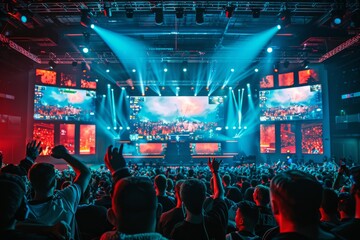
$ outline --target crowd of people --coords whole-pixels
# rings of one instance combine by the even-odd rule
[[[261,118],[260,116],[261,121],[265,121],[286,120],[301,120],[314,119],[318,119],[322,117],[322,112],[320,112],[316,110],[321,109],[321,105],[314,105],[310,106],[304,105],[291,105],[293,106],[285,107],[280,106],[278,107],[270,107],[262,108],[261,111]]]
[[[275,240],[286,239],[292,240],[321,239],[357,239],[358,227],[360,227],[360,167],[353,163],[351,166],[339,165],[329,159],[321,163],[299,164],[276,163],[272,164],[245,164],[237,166],[222,166],[222,161],[214,158],[208,160],[207,166],[158,166],[140,166],[126,161],[122,154],[124,144],[117,147],[109,146],[104,156],[104,164],[94,168],[90,168],[75,156],[70,154],[63,145],[57,145],[52,150],[51,157],[63,160],[70,167],[61,171],[51,164],[36,161],[41,152],[41,142],[34,140],[27,144],[25,158],[16,164],[3,164],[1,154],[0,185],[0,239],[72,239],[77,240],[144,239],[253,239]]]
[[[302,153],[309,154],[322,154],[323,152],[323,140],[322,142],[323,130],[322,125],[316,125],[310,124],[309,127],[304,127],[302,130]]]

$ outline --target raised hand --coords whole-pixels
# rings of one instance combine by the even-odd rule
[[[66,150],[65,146],[61,145],[59,145],[55,146],[52,150],[52,152],[51,156],[58,159],[64,158],[69,155],[69,153],[67,149]]]
[[[26,157],[31,159],[32,161],[36,161],[35,160],[40,154],[42,152],[41,141],[37,142],[36,140],[32,140],[27,144],[26,151]]]
[[[126,162],[123,156],[123,144],[121,144],[120,147],[120,149],[116,148],[113,148],[113,146],[111,144],[108,148],[106,153],[104,157],[104,160],[105,164],[112,174],[113,173],[122,168],[126,167]]]
[[[213,173],[217,173],[219,169],[220,165],[222,162],[222,160],[218,161],[214,158],[211,159],[210,157],[208,160],[208,165],[210,169],[211,172]]]

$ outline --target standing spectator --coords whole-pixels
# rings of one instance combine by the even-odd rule
[[[67,149],[63,145],[58,145],[52,149],[52,157],[65,160],[76,172],[76,177],[73,183],[68,187],[62,190],[55,192],[56,184],[56,178],[54,165],[46,163],[35,163],[30,169],[28,175],[31,185],[34,191],[34,197],[29,203],[29,207],[30,211],[29,218],[44,224],[53,225],[62,221],[68,224],[71,230],[71,237],[77,240],[76,231],[76,226],[75,213],[82,194],[88,186],[91,176],[89,168],[79,160],[68,153]]]
[[[255,204],[253,202],[244,200],[245,201],[241,201],[237,204],[238,206],[235,219],[237,231],[232,232],[226,235],[226,240],[235,240],[239,239],[246,240],[260,240],[261,238],[260,236],[256,235],[255,231],[255,227],[259,219],[259,210]]]
[[[319,211],[320,211],[320,215],[321,227],[328,231],[337,226],[340,224],[340,220],[338,214],[338,196],[336,192],[333,189],[329,188],[324,188],[323,191],[322,200],[321,205]]]
[[[340,218],[340,222],[343,223],[349,221],[353,219],[355,215],[355,203],[354,196],[347,192],[340,192],[339,195],[338,210]]]
[[[163,174],[158,174],[154,179],[154,183],[156,194],[158,201],[162,206],[162,213],[168,211],[176,206],[175,204],[175,200],[173,197],[169,196],[166,194],[167,180],[165,175]]]
[[[176,207],[166,212],[162,213],[158,225],[158,231],[164,236],[170,239],[170,235],[172,230],[176,224],[183,221],[184,219],[184,213],[182,207],[183,202],[182,202],[180,194],[180,190],[181,186],[185,180],[178,180],[176,183],[175,187]]]
[[[316,179],[316,178],[308,173],[297,170],[289,170],[280,173],[273,177],[270,183],[270,199],[272,210],[279,226],[279,232],[276,236],[272,238],[277,240],[282,239],[300,240],[309,239],[318,239],[329,240],[342,239],[337,236],[320,228],[319,215],[319,209],[322,198],[322,186]]]
[[[213,196],[214,200],[212,208],[208,213],[204,214],[203,206],[206,196],[206,188],[204,183],[197,179],[189,179],[184,182],[181,187],[180,192],[186,214],[185,220],[174,228],[171,234],[171,239],[177,240],[190,239],[225,239],[225,235],[227,227],[228,217],[228,210],[225,202],[224,201],[224,191],[218,171],[221,163],[214,159],[209,159],[208,163],[214,182],[214,194]]]
[[[353,196],[355,200],[355,217],[351,220],[344,223],[337,227],[332,229],[332,232],[336,233],[341,236],[342,236],[347,239],[352,240],[358,239],[359,237],[358,232],[359,234],[360,224],[360,166],[350,168],[351,178],[353,182],[351,189],[351,193]]]

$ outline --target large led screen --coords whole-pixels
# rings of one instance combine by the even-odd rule
[[[261,112],[260,115],[260,121],[273,121],[296,120],[301,120],[322,119],[323,115],[322,102],[322,98],[321,85],[313,85],[309,86],[306,86],[273,90],[259,91],[260,107]]]
[[[154,141],[179,141],[211,139],[216,137],[218,130],[223,127],[224,117],[224,104],[220,101],[209,101],[209,97],[181,96],[159,97],[130,97],[130,139],[133,141],[139,140]]]
[[[279,86],[290,86],[294,85],[294,73],[292,72],[288,72],[290,73],[283,73],[278,75],[278,78]]]
[[[316,83],[320,81],[318,72],[316,70],[312,69],[305,69],[307,70],[302,70],[298,72],[299,84],[307,84]]]
[[[33,132],[33,138],[38,141],[41,141],[41,145],[42,151],[40,154],[42,156],[51,154],[51,151],[54,146],[54,124],[42,123],[34,123]]]
[[[310,123],[308,124],[302,124],[301,126],[302,140],[302,153],[307,154],[323,154],[323,128],[322,123]]]
[[[80,151],[79,149],[80,154],[95,154],[96,152],[96,126],[94,125],[80,125],[80,140],[79,138],[80,144]]]
[[[60,124],[60,144],[65,146],[71,155],[75,153],[75,124]]]
[[[276,149],[275,138],[275,124],[260,124],[260,153],[275,153]]]
[[[34,119],[39,120],[51,120],[74,121],[93,121],[95,117],[95,102],[96,92],[87,90],[71,89],[55,87],[35,85],[34,108]]]
[[[191,155],[210,155],[221,154],[221,143],[190,143],[190,149]]]
[[[54,71],[44,70],[40,69],[36,69],[35,71],[36,79],[36,83],[44,84],[55,85],[56,83],[56,72]]]
[[[274,86],[274,76],[272,75],[268,75],[262,78],[261,79],[260,84],[260,88],[273,88]]]
[[[138,154],[145,155],[163,155],[166,149],[167,145],[166,143],[139,143],[137,144],[136,144],[138,152]]]
[[[280,127],[281,146],[281,153],[295,153],[296,151],[296,142],[295,129],[295,125],[293,124],[281,124]]]

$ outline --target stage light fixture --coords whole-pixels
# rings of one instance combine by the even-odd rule
[[[252,9],[251,8],[252,13],[252,17],[255,18],[259,18],[260,16],[260,9],[256,8]]]
[[[163,9],[161,8],[153,8],[153,12],[155,13],[155,21],[156,25],[162,25],[163,23],[164,17],[163,13]]]
[[[96,27],[94,26],[96,25],[92,24],[90,25],[91,29],[94,29]]]
[[[268,53],[272,53],[273,52],[273,48],[272,47],[268,47],[267,50]]]
[[[88,27],[91,23],[91,17],[89,13],[89,10],[87,9],[82,9],[81,11],[81,15],[80,24],[85,27]]]
[[[278,31],[279,30],[282,28],[280,24],[278,24],[277,27]]]
[[[281,21],[281,25],[282,27],[286,27],[290,25],[291,23],[291,14],[290,10],[286,9],[283,10],[279,12],[281,13],[278,14],[279,18]]]
[[[302,67],[306,69],[309,68],[309,61],[305,59],[302,63]]]
[[[73,61],[72,64],[73,67],[76,67],[78,63],[76,62],[78,61]]]
[[[126,17],[129,18],[133,18],[134,13],[134,9],[130,8],[127,8],[125,12],[126,13]]]
[[[290,63],[288,60],[285,60],[283,64],[284,68],[288,68]]]
[[[273,71],[276,73],[279,72],[279,62],[275,62],[277,63],[274,63],[273,67]]]
[[[187,70],[188,66],[188,65],[187,61],[183,61],[182,66],[182,68],[183,72],[187,72],[188,68]]]
[[[168,68],[165,67],[163,70],[164,72],[168,72]]]
[[[133,70],[132,68],[132,72],[135,73],[136,71],[135,67]]]
[[[48,64],[50,69],[52,70],[56,67],[56,63],[52,60],[49,60]]]
[[[236,70],[233,68],[231,68],[230,71],[233,72]]]
[[[225,14],[227,18],[231,18],[233,15],[235,8],[234,6],[226,6],[225,9]]]
[[[82,51],[84,52],[82,53],[88,53],[89,51],[90,50],[86,47],[83,47]]]
[[[184,14],[184,8],[182,7],[177,7],[179,8],[175,8],[175,9],[176,18],[180,19],[178,18],[183,18]]]
[[[81,62],[81,69],[83,73],[87,72],[87,69],[86,62]]]
[[[254,69],[255,72],[259,72],[259,69],[257,68]]]
[[[340,9],[336,9],[332,10],[331,15],[331,19],[333,26],[337,26],[341,24],[343,19],[343,17],[345,13],[345,11],[343,9],[339,8]]]
[[[200,25],[204,23],[204,16],[205,8],[199,7],[198,7],[196,9],[196,24]]]
[[[26,15],[22,15],[20,18],[21,22],[26,23],[27,23],[28,19]]]
[[[108,69],[107,67],[106,72],[109,73],[110,71],[109,67]]]

